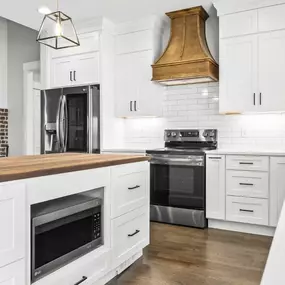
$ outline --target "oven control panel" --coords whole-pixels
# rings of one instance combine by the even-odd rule
[[[201,130],[193,129],[188,129],[186,130],[165,130],[165,135],[164,137],[166,142],[177,141],[216,141],[217,139],[217,130],[215,129],[205,129]]]

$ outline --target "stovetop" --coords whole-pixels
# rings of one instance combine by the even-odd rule
[[[212,129],[194,130],[184,130],[166,130],[164,134],[165,142],[165,147],[160,149],[148,150],[145,152],[148,154],[162,154],[185,155],[204,155],[206,151],[213,150],[217,149],[217,130]]]

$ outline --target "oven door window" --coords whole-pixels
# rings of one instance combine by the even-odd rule
[[[156,205],[166,206],[190,209],[205,209],[205,187],[204,185],[205,181],[204,167],[198,166],[169,165],[159,164],[153,164],[151,167],[151,204]]]

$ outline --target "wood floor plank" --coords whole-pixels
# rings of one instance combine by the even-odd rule
[[[268,237],[211,229],[203,230],[155,223],[151,223],[151,244],[146,250],[143,258],[131,267],[115,280],[114,280],[107,285],[259,285],[271,244],[272,238]]]

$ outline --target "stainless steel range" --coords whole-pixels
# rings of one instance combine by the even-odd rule
[[[165,130],[165,149],[148,150],[147,153],[151,158],[151,183],[150,187],[151,195],[151,211],[150,216],[152,221],[203,228],[207,227],[207,221],[205,215],[205,197],[206,193],[205,184],[206,167],[205,162],[205,150],[213,150],[217,148],[217,130],[213,129],[199,130]]]

